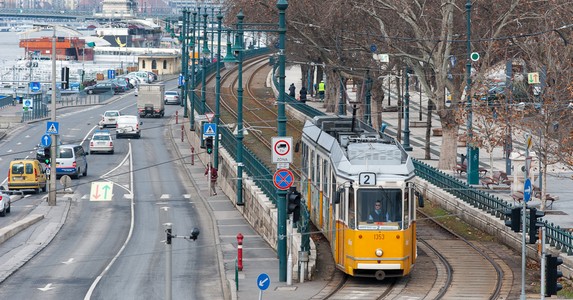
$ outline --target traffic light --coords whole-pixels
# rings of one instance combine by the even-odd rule
[[[61,89],[63,90],[67,90],[69,87],[69,68],[67,67],[63,67],[61,70]]]
[[[544,223],[540,221],[538,221],[538,218],[542,218],[545,214],[546,213],[542,211],[538,211],[535,207],[530,209],[529,222],[529,244],[535,244],[539,236],[538,235],[538,228],[544,227]]]
[[[563,276],[561,271],[556,268],[563,263],[562,258],[553,256],[549,254],[545,254],[546,259],[545,282],[545,296],[556,295],[558,291],[562,289],[562,284],[558,283],[558,279]]]
[[[287,213],[289,214],[293,213],[293,222],[295,223],[299,221],[300,217],[300,213],[301,195],[297,190],[296,192],[296,187],[291,187],[288,193],[287,194]]]
[[[213,137],[207,137],[205,140],[205,147],[208,154],[211,154],[213,151]]]
[[[515,232],[520,232],[521,226],[521,209],[520,207],[516,207],[506,211],[504,213],[509,219],[505,221],[505,225],[509,227]]]
[[[45,149],[44,147],[44,163],[48,165],[50,164],[51,160],[51,151],[50,147],[46,147]]]

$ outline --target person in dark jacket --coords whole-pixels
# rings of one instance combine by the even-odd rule
[[[303,86],[300,90],[300,102],[305,103],[307,99],[307,89]]]
[[[294,97],[292,98],[296,97],[296,91],[295,93],[296,88],[294,84],[295,83],[291,83],[290,87],[289,88],[289,96]]]

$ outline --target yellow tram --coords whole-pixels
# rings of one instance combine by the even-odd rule
[[[312,221],[324,234],[330,243],[336,266],[349,275],[360,277],[374,277],[381,280],[387,277],[400,277],[410,273],[415,263],[417,255],[416,232],[416,201],[414,201],[414,166],[410,157],[396,140],[353,118],[342,116],[319,116],[305,123],[302,138],[302,192]]]

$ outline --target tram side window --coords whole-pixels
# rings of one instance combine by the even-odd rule
[[[314,180],[315,172],[314,166],[316,162],[315,161],[315,157],[314,150],[311,150],[309,157],[310,157],[309,170],[309,177],[310,181]]]
[[[356,219],[355,204],[354,191],[351,187],[351,189],[349,189],[348,202],[348,225],[351,229],[355,229],[356,227]],[[340,194],[341,200],[344,199],[344,190]]]
[[[409,227],[410,217],[411,214],[410,209],[415,209],[411,204],[410,206],[411,200],[411,196],[409,195],[413,195],[412,191],[409,189],[412,189],[408,187],[405,191],[404,196],[404,204],[403,208],[404,212],[404,217],[403,228],[405,229]]]
[[[307,145],[306,144],[302,144],[302,173],[308,176],[309,175],[308,164],[309,157],[308,152],[309,149]]]
[[[322,170],[323,186],[322,188],[324,195],[328,197],[329,195],[328,189],[328,185],[330,178],[328,175],[328,165],[326,160],[322,160]]]
[[[316,185],[319,180],[319,176],[320,176],[319,172],[320,168],[319,164],[320,160],[319,161],[320,157],[317,152],[316,154],[315,152],[313,169],[314,174],[313,179],[313,183]]]

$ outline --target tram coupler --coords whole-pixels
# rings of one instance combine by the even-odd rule
[[[241,271],[242,271],[243,267],[243,262],[242,258],[243,250],[243,236],[240,232],[237,236],[237,241],[238,243],[237,248],[238,252],[237,254],[238,270]]]
[[[194,164],[195,150],[193,146],[191,146],[191,165],[195,165]]]
[[[178,111],[175,111],[175,116],[176,124],[178,124]]]

